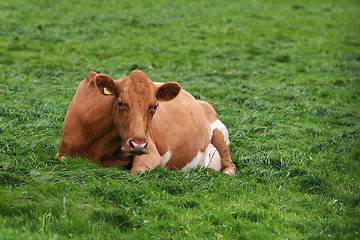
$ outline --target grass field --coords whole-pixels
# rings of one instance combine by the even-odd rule
[[[96,1],[2,0],[0,6],[0,239],[360,239],[360,4],[358,0],[267,1],[253,0],[199,1],[161,0]],[[67,159],[61,161],[54,158],[61,135],[64,118],[70,101],[79,83],[91,70],[107,74],[116,79],[129,75],[133,69],[141,69],[155,82],[177,81],[198,99],[208,101],[214,106],[230,133],[232,158],[239,170],[235,178],[203,169],[185,172],[170,172],[159,168],[144,174],[131,174],[122,168],[102,168],[82,159]]]

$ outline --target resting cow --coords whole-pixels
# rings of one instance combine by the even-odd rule
[[[189,93],[181,89],[179,84],[171,82],[165,84],[152,82],[143,72],[135,69],[130,76],[120,80],[114,81],[107,75],[90,72],[85,80],[81,82],[71,102],[65,119],[62,136],[56,157],[61,158],[67,156],[80,156],[88,159],[102,166],[131,166],[131,172],[141,172],[161,166],[171,170],[186,170],[202,166],[225,172],[230,175],[235,175],[236,168],[230,157],[228,132],[223,123],[219,120],[215,111],[208,103],[194,99]]]

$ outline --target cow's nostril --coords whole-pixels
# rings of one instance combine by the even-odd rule
[[[130,138],[128,141],[128,146],[130,151],[135,152],[141,152],[145,153],[148,149],[149,144],[147,140],[146,139],[138,138]]]
[[[130,149],[134,149],[135,147],[132,141],[131,140],[129,141]]]

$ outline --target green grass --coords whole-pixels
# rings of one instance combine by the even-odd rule
[[[0,6],[0,239],[295,239],[360,239],[360,125],[360,4],[357,0],[334,1],[262,1],[258,0],[198,1],[49,1],[2,0]],[[92,70],[109,75],[116,79],[128,76],[133,69],[142,69],[153,81],[176,81],[197,98],[211,103],[229,130],[232,157],[239,170],[235,178],[203,169],[186,172],[171,172],[159,169],[142,174],[131,174],[123,168],[102,168],[82,159],[68,159],[61,161],[54,158],[58,145],[67,108],[79,82]]]

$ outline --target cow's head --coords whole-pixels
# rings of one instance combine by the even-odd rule
[[[138,70],[134,70],[130,76],[118,81],[113,81],[113,79],[107,75],[103,74],[96,75],[94,79],[95,85],[100,93],[114,99],[113,104],[112,118],[117,132],[122,140],[121,148],[123,151],[138,155],[145,154],[150,152],[149,133],[152,119],[159,106],[159,102],[172,100],[174,98],[178,95],[181,89],[179,84],[171,82],[163,84],[159,87],[154,84],[145,74]]]

